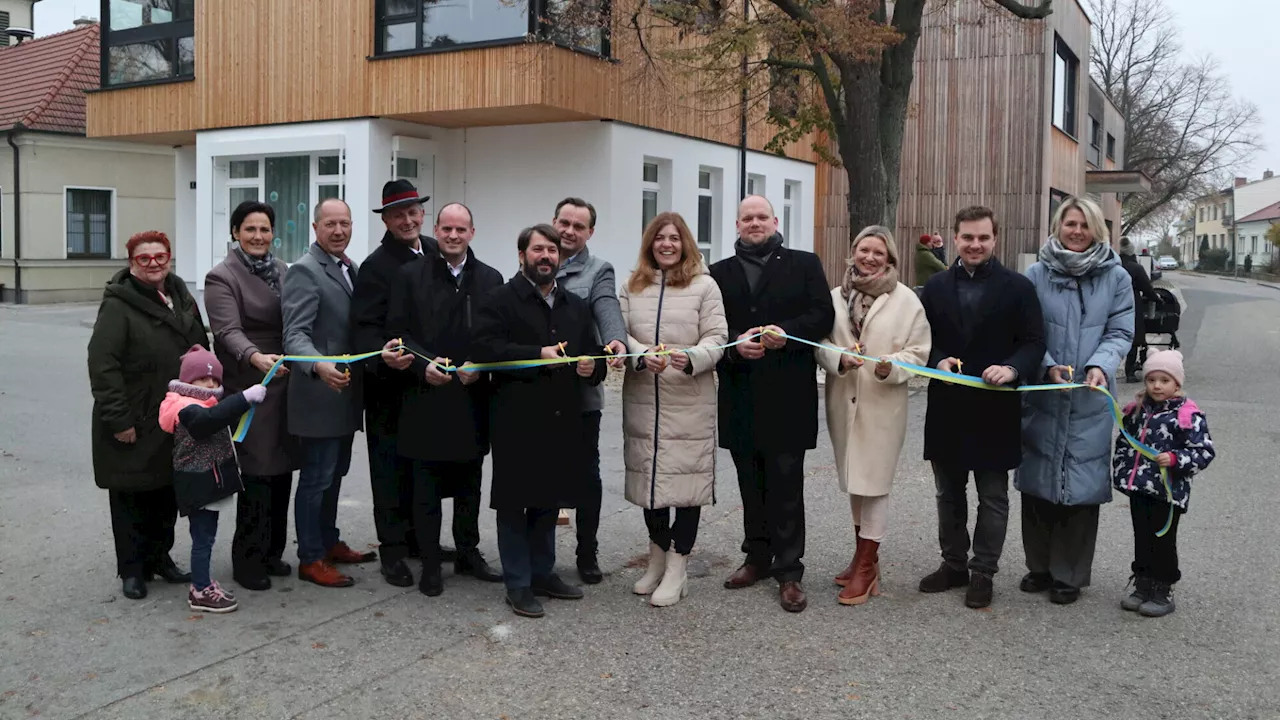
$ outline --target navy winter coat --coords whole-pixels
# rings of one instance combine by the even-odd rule
[[[1176,460],[1167,473],[1172,495],[1172,503],[1183,510],[1187,510],[1192,476],[1205,469],[1216,456],[1205,415],[1191,399],[1175,397],[1157,403],[1147,398],[1140,403],[1136,401],[1125,407],[1124,426],[1128,432],[1160,453],[1174,453]],[[1164,501],[1168,501],[1157,463],[1141,455],[1120,435],[1116,440],[1113,462],[1113,486],[1126,495],[1145,495]]]

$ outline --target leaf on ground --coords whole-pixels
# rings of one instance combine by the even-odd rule
[[[860,696],[852,694],[848,694],[846,698],[848,700],[856,700],[860,699]]]
[[[374,617],[379,618],[384,617],[384,612],[380,611],[376,611],[374,614]]]
[[[108,618],[99,618],[92,621],[93,623],[98,625],[107,624],[110,622]]]
[[[31,636],[36,637],[42,637],[46,636],[46,632],[40,629],[36,629],[27,633]]]
[[[605,679],[609,679],[613,677],[612,673],[601,673],[599,678]]]
[[[84,677],[85,680],[93,680],[97,678],[98,674],[94,672],[87,672]]]
[[[18,691],[14,690],[9,690],[0,695],[0,698],[7,698],[12,697],[16,695]]]
[[[188,621],[199,621],[203,619],[203,615],[192,615],[185,619]]]
[[[321,642],[317,642],[312,645],[312,649],[326,649],[328,644]]]

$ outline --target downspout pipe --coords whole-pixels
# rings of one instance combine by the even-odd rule
[[[13,250],[14,272],[14,304],[23,304],[23,298],[20,261],[21,253],[22,227],[21,178],[19,159],[19,147],[15,140],[16,135],[25,128],[20,121],[14,125],[7,134],[7,141],[12,150],[13,169],[14,227]]]

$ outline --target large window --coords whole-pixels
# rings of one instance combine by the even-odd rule
[[[375,54],[390,55],[526,42],[531,36],[574,49],[604,55],[608,55],[607,10],[592,10],[589,0],[442,0],[375,0]]]
[[[1076,125],[1079,63],[1076,57],[1058,36],[1055,40],[1053,114],[1053,124],[1072,137],[1076,137]]]
[[[101,46],[101,80],[104,87],[136,84],[194,77],[195,56],[194,39],[194,0],[101,0],[101,12],[104,19]]]
[[[113,191],[108,189],[67,188],[65,192],[66,240],[66,258],[107,258],[111,257]]]
[[[316,204],[325,198],[344,198],[344,158],[337,150],[304,155],[289,155],[231,159],[227,161],[227,170],[225,184],[227,217],[238,204],[247,200],[257,200],[269,204],[276,214],[272,252],[281,260],[292,263],[305,253],[311,241],[312,212]]]

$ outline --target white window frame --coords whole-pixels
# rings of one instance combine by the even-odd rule
[[[663,212],[663,188],[662,184],[664,165],[660,159],[646,156],[643,160],[642,165],[641,198],[641,233],[651,220],[644,217],[644,197],[646,193],[653,192],[655,197],[655,216]],[[644,168],[649,165],[654,165],[656,181],[644,180]]]
[[[230,204],[230,191],[235,188],[256,188],[258,201],[271,206],[277,213],[277,222],[282,222],[286,214],[268,199],[265,192],[265,164],[267,159],[275,157],[286,157],[309,156],[309,186],[308,213],[312,213],[319,200],[319,190],[321,186],[338,185],[340,199],[346,200],[346,165],[345,148],[337,147],[320,150],[215,156],[214,164],[226,163],[225,177],[218,202],[226,204],[226,217],[229,218],[234,209]],[[232,178],[230,170],[232,162],[252,161],[257,163],[257,176],[252,178]],[[339,164],[339,174],[319,176],[319,161],[321,157],[337,156]],[[308,243],[315,242],[314,229],[308,221]],[[232,242],[228,234],[226,242],[226,251],[230,252]],[[277,251],[274,241],[277,228],[273,228],[272,252]],[[215,228],[214,243],[218,242]],[[214,258],[215,265],[221,258]]]
[[[90,260],[115,259],[119,257],[117,250],[118,202],[117,188],[108,187],[77,185],[64,185],[62,189],[61,246],[62,260]],[[67,222],[68,206],[68,192],[73,190],[105,191],[110,193],[110,216],[107,258],[99,258],[70,255],[67,250],[68,232]]]
[[[694,237],[700,251],[705,251],[704,260],[708,266],[716,260],[717,249],[720,245],[720,238],[722,223],[717,221],[721,214],[721,196],[723,184],[723,169],[709,166],[698,166],[698,198],[710,197],[709,238]],[[709,177],[709,187],[705,188],[701,187],[701,177],[703,173],[707,173]],[[702,224],[700,216],[695,219],[695,236]]]
[[[766,178],[764,175],[748,173],[747,177],[746,192],[747,196],[754,195],[765,197],[767,186]]]
[[[794,180],[784,180],[783,205],[784,238],[787,246],[793,246],[795,239],[792,234],[796,228],[802,227],[802,222],[800,210],[803,203],[799,202],[802,191],[802,182]],[[790,197],[786,196],[790,191]]]

